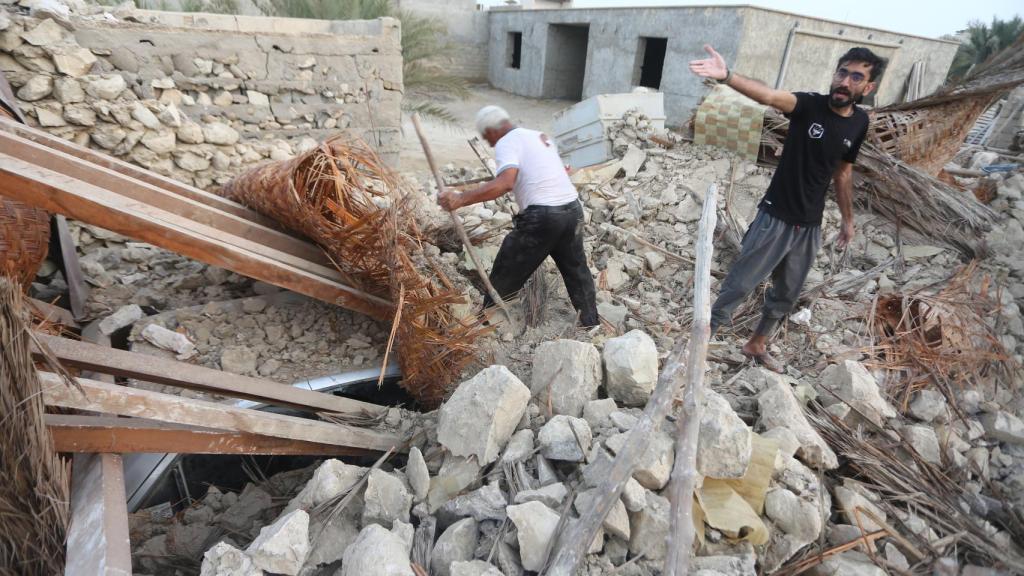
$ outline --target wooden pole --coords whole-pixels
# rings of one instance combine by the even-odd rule
[[[574,576],[576,568],[584,556],[610,510],[620,495],[647,448],[649,440],[669,412],[686,366],[685,353],[687,349],[687,342],[680,338],[661,371],[656,388],[647,404],[639,421],[630,432],[623,447],[617,454],[605,479],[596,490],[598,496],[588,508],[581,512],[581,518],[565,532],[556,545],[557,553],[550,563],[545,576]],[[706,277],[710,273],[711,241],[715,225],[716,186],[712,184],[705,200],[704,211],[700,225],[699,237],[703,243],[698,244],[696,272],[705,275],[703,280],[694,277],[696,286],[710,286],[710,279]]]
[[[474,265],[491,298],[504,312],[513,328],[517,332],[515,320],[506,304],[491,283],[486,272],[478,259],[458,214],[454,210],[449,212],[453,225]],[[439,194],[445,188],[443,180],[438,169],[422,127],[418,114],[414,114],[412,118],[414,126],[425,154],[427,161],[435,180]]]
[[[710,270],[713,238],[716,222],[717,188],[712,183],[704,200],[704,208],[698,231],[693,316],[687,372],[687,384],[685,392],[682,417],[678,421],[675,463],[669,486],[669,498],[671,502],[671,531],[663,573],[667,576],[685,576],[689,570],[694,538],[693,509],[693,496],[697,477],[696,458],[703,400],[707,349],[710,336],[710,287],[711,279]]]

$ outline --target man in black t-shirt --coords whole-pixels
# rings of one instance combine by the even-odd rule
[[[776,108],[789,118],[790,124],[781,159],[756,216],[745,234],[740,253],[734,261],[712,308],[711,329],[713,334],[721,325],[730,323],[735,308],[770,274],[772,283],[766,294],[761,320],[742,352],[768,369],[782,373],[783,365],[768,354],[768,339],[780,322],[793,308],[820,246],[820,228],[828,183],[833,181],[842,222],[837,244],[840,249],[845,248],[854,236],[852,200],[852,168],[869,126],[869,116],[856,105],[875,89],[886,62],[866,48],[853,48],[840,58],[827,95],[803,92],[793,93],[774,89],[730,71],[722,57],[709,45],[704,46],[710,58],[691,61],[689,67],[697,75],[717,80],[760,103]]]

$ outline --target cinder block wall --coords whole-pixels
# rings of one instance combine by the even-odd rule
[[[73,17],[70,31],[51,22],[8,12],[10,24],[0,32],[0,68],[13,86],[20,106],[32,122],[59,136],[93,147],[202,188],[224,183],[248,166],[269,159],[285,159],[332,135],[347,129],[375,144],[386,160],[396,164],[400,148],[400,111],[403,87],[399,21],[388,18],[371,21],[333,22],[293,19],[138,11],[139,22],[111,22]]]
[[[703,44],[711,43],[735,70],[775,86],[791,30],[798,25],[782,87],[789,90],[827,91],[837,58],[851,46],[866,45],[891,61],[874,100],[877,106],[901,101],[911,69],[916,61],[926,62],[925,91],[930,93],[941,85],[957,48],[957,43],[867,28],[771,10],[741,6],[698,6],[688,7],[541,10],[491,9],[490,16],[489,80],[495,87],[520,95],[535,97],[560,97],[560,84],[544,77],[548,74],[559,74],[565,82],[564,63],[553,67],[552,60],[566,57],[563,50],[551,49],[552,30],[561,27],[588,27],[589,33],[582,93],[584,99],[597,94],[632,91],[637,75],[642,37],[667,38],[660,90],[664,95],[667,123],[676,127],[686,122],[707,91],[702,81],[688,71],[688,61],[704,56]],[[509,65],[510,33],[522,33],[521,64],[517,70]]]

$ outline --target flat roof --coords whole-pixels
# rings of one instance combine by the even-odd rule
[[[672,10],[698,8],[753,9],[824,22],[893,34],[906,37],[950,44],[959,46],[961,42],[957,41],[930,37],[861,25],[849,22],[828,19],[750,4],[701,4],[699,5],[668,5],[646,6],[614,6],[524,9],[515,7],[497,6],[488,8],[488,12],[503,13],[545,13],[591,11],[623,11],[646,10]]]

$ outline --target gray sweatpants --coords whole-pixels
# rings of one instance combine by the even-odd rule
[[[711,311],[711,328],[713,334],[719,326],[731,324],[733,314],[742,301],[763,281],[770,275],[772,283],[766,293],[761,321],[754,333],[768,335],[794,307],[808,273],[815,260],[820,244],[820,226],[807,227],[789,224],[770,215],[762,209],[750,225],[743,239],[740,253],[733,262]]]

